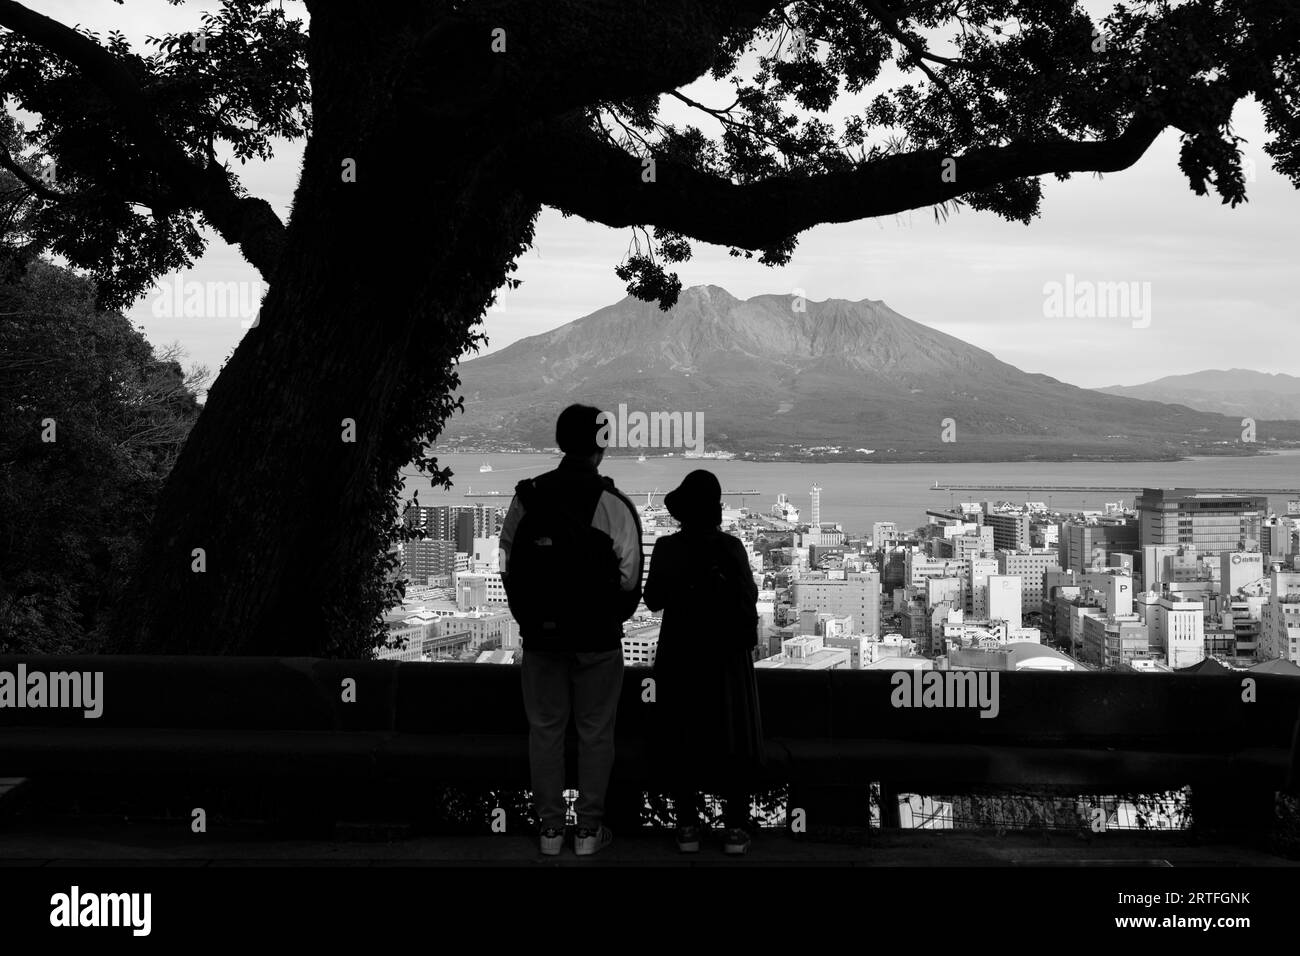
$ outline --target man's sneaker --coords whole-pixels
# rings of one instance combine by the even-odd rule
[[[597,853],[610,845],[613,839],[613,834],[608,827],[601,825],[596,829],[582,828],[578,830],[575,836],[574,853],[578,856],[589,856]]]
[[[542,855],[553,856],[560,854],[564,843],[564,833],[563,829],[551,827],[542,830],[540,837],[540,851]]]
[[[700,828],[696,826],[678,826],[676,830],[676,841],[679,851],[683,853],[697,853],[700,848]]]
[[[743,828],[730,828],[725,831],[723,848],[725,853],[729,855],[743,855],[749,850],[751,839],[749,835]]]

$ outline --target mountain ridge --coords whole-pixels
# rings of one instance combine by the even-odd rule
[[[521,339],[495,352],[463,362],[460,367],[465,414],[453,416],[441,441],[453,444],[552,446],[554,417],[567,403],[582,401],[608,409],[683,411],[703,413],[707,446],[753,457],[808,457],[810,448],[838,445],[846,458],[857,448],[875,448],[874,460],[988,460],[1034,458],[1171,458],[1194,453],[1250,453],[1259,449],[1242,446],[1239,419],[1077,387],[1039,373],[1026,373],[985,350],[900,315],[881,300],[807,300],[771,293],[742,300],[711,284],[684,289],[677,305],[667,312],[629,297],[551,330]],[[1300,440],[1300,421],[1260,429],[1259,442]]]
[[[1279,373],[1269,373],[1237,368],[1227,369],[1206,369],[1191,373],[1168,376],[1131,386],[1108,386],[1097,390],[1111,395],[1182,404],[1198,410],[1223,414],[1274,419],[1300,419],[1300,377]]]

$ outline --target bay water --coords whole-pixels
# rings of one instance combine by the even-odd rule
[[[648,457],[644,463],[631,458],[607,458],[599,469],[640,504],[645,502],[644,492],[655,492],[655,504],[691,470],[702,467],[715,473],[725,490],[756,489],[757,495],[726,498],[728,504],[767,512],[780,492],[788,495],[806,521],[810,515],[810,486],[821,486],[821,521],[839,522],[848,534],[869,534],[874,521],[893,521],[906,530],[924,523],[927,509],[945,510],[962,501],[1006,500],[1015,502],[1042,501],[1055,511],[1101,510],[1106,502],[1121,500],[1132,506],[1132,492],[1048,492],[1050,486],[1179,487],[1212,490],[1227,488],[1300,488],[1300,450],[1248,457],[1202,457],[1170,462],[1013,462],[953,464],[912,463],[802,463]],[[438,455],[439,466],[451,467],[454,473],[452,489],[433,489],[428,479],[408,468],[405,480],[406,497],[418,490],[421,504],[493,504],[508,505],[517,481],[555,468],[559,457],[549,455],[496,453],[488,455]],[[950,492],[931,489],[936,480],[941,484],[1034,485],[1041,489],[1030,492]],[[1285,514],[1288,498],[1297,496],[1272,495],[1270,506]],[[475,495],[497,492],[490,497],[465,497],[470,489]],[[491,472],[479,472],[484,461],[491,465]]]

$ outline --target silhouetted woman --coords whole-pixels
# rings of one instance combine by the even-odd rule
[[[655,667],[656,749],[660,765],[672,789],[680,851],[698,852],[700,840],[700,791],[706,787],[724,799],[724,852],[740,855],[748,850],[750,839],[747,831],[754,774],[763,761],[764,747],[752,651],[757,642],[757,590],[743,545],[736,537],[721,531],[721,489],[717,478],[708,470],[695,470],[663,500],[669,512],[682,526],[678,532],[656,540],[643,596],[650,611],[663,611]]]

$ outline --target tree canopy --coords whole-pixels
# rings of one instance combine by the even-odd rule
[[[391,12],[408,121],[459,124],[488,147],[518,150],[520,186],[536,201],[594,221],[637,229],[631,254],[618,267],[633,294],[671,304],[679,284],[664,266],[691,256],[691,239],[720,244],[769,264],[789,261],[800,232],[814,226],[957,202],[1026,223],[1040,212],[1042,176],[1120,170],[1134,163],[1165,128],[1182,134],[1180,166],[1193,190],[1235,204],[1247,198],[1231,108],[1247,96],[1260,101],[1273,140],[1265,147],[1280,172],[1300,183],[1300,124],[1295,107],[1300,71],[1300,13],[1293,2],[1226,0],[1120,3],[1096,23],[1080,4],[1050,0],[733,2],[682,0],[650,6],[592,1],[549,4],[429,2],[425,13]],[[219,11],[199,15],[194,30],[151,37],[146,50],[133,50],[120,32],[100,37],[3,0],[0,15],[0,85],[8,104],[37,116],[0,162],[26,186],[5,203],[35,207],[22,238],[57,253],[96,278],[106,305],[126,305],[166,272],[192,263],[204,248],[197,224],[212,226],[270,280],[284,240],[284,228],[265,200],[247,195],[228,161],[270,156],[275,140],[311,136],[313,104],[328,107],[329,90],[313,90],[307,25],[270,0],[224,0]],[[730,102],[702,103],[679,89],[705,75],[728,85]],[[862,96],[866,104],[839,123],[826,118],[843,98]],[[701,122],[664,120],[667,103],[685,105]],[[305,3],[314,21],[337,15],[324,0]]]
[[[194,388],[199,383],[182,371],[175,353],[159,355],[123,315],[95,309],[93,283],[66,270],[37,260],[20,275],[11,269],[0,283],[0,515],[0,653],[67,653],[99,650],[144,538],[156,496],[199,411]]]

